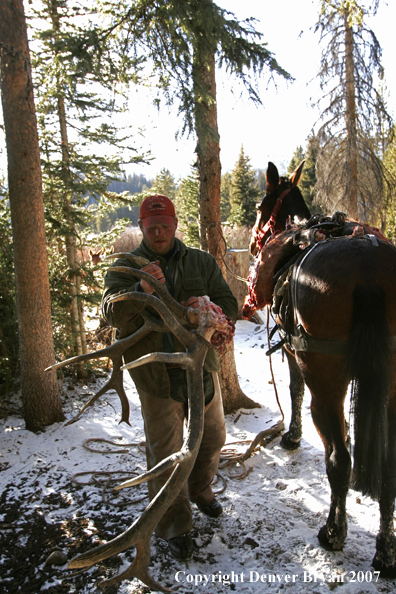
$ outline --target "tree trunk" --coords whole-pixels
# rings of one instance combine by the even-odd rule
[[[76,237],[76,233],[72,215],[71,197],[65,192],[63,198],[63,204],[64,214],[69,228],[69,232],[65,239],[67,263],[71,272],[71,282],[70,286],[71,298],[71,314],[72,330],[76,351],[76,355],[84,354],[83,343],[83,334],[85,338],[85,329],[82,315],[80,315],[79,292],[80,287],[79,266],[77,258]],[[60,125],[62,152],[62,164],[65,186],[71,186],[71,178],[69,158],[69,150],[64,99],[60,97],[58,100],[58,116]],[[78,368],[78,374],[81,378],[84,374],[81,364]]]
[[[193,78],[194,82],[195,126],[198,141],[196,150],[198,159],[199,179],[198,193],[199,205],[201,249],[209,252],[216,258],[226,279],[226,269],[222,258],[225,254],[225,249],[221,226],[220,207],[220,195],[221,173],[219,138],[217,120],[215,69],[215,50],[208,47],[206,39],[198,42],[194,57]],[[234,346],[232,342],[225,354],[220,356],[221,369],[219,375],[225,412],[229,413],[239,408],[253,408],[259,406],[245,395],[239,385],[234,356]]]
[[[14,248],[16,295],[19,334],[22,392],[26,429],[33,431],[41,430],[47,425],[64,420],[55,372],[44,373],[44,369],[55,362],[51,322],[51,312],[42,192],[41,170],[36,118],[33,94],[25,16],[22,0],[3,0],[0,4],[1,74],[1,88],[8,161],[8,178]]]
[[[354,61],[353,50],[354,44],[352,27],[348,21],[349,12],[347,10],[344,17],[345,39],[345,63],[346,85],[346,116],[347,144],[347,158],[348,168],[347,172],[349,191],[349,204],[348,213],[351,218],[359,219],[358,204],[358,158],[357,139],[356,116],[355,82],[354,75]]]
[[[77,257],[76,232],[75,225],[73,219],[72,204],[70,160],[65,102],[62,96],[62,82],[58,76],[57,84],[60,95],[58,98],[57,107],[61,139],[62,163],[63,180],[65,188],[69,188],[69,191],[65,190],[63,198],[64,210],[64,214],[69,228],[69,232],[65,239],[67,262],[72,275],[70,288],[71,294],[71,325],[75,347],[75,355],[80,355],[87,352],[86,336],[83,311],[83,305],[81,301],[80,289],[81,283],[79,265]],[[51,16],[55,42],[59,34],[60,24],[57,0],[53,0],[51,4]],[[80,363],[77,367],[77,375],[80,377],[85,377],[85,370]]]
[[[249,292],[247,284],[245,280],[241,280],[241,278],[246,279],[248,278],[250,270],[250,260],[248,248],[244,249],[228,249],[225,259],[227,267],[227,274],[226,278],[227,282],[238,302],[238,315],[237,319],[242,319],[242,310],[245,299]]]

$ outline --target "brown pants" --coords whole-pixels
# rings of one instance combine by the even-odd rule
[[[223,408],[220,389],[217,374],[213,374],[215,391],[212,401],[205,407],[204,430],[202,440],[196,461],[187,483],[183,487],[179,494],[158,524],[155,531],[158,536],[167,540],[190,531],[192,526],[192,512],[189,500],[193,502],[210,502],[214,497],[210,484],[217,471],[220,452],[224,444],[226,435]],[[183,432],[185,424],[185,404],[171,398],[161,399],[151,396],[138,388],[140,399],[146,439],[146,451],[147,465],[149,469],[166,457],[180,450],[183,442]],[[172,472],[165,472],[155,479],[148,482],[149,495],[151,501],[168,479]]]

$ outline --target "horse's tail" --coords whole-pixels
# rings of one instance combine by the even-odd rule
[[[388,453],[388,400],[392,377],[392,357],[390,339],[390,332],[386,318],[385,294],[381,288],[360,285],[355,288],[353,295],[353,309],[352,322],[346,366],[348,375],[353,382],[351,404],[352,411],[354,415],[354,434],[355,438],[353,480],[356,489],[375,498],[379,496]]]

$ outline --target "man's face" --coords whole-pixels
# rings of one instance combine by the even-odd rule
[[[159,224],[152,224],[146,228],[141,220],[139,223],[139,227],[143,234],[145,244],[155,253],[159,255],[164,255],[173,247],[177,225],[177,218],[175,217],[171,225],[161,223]]]

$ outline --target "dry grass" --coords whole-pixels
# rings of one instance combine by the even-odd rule
[[[139,228],[130,226],[126,228],[124,232],[117,239],[114,243],[114,253],[123,252],[130,252],[137,248],[140,244],[142,238],[142,234]]]

